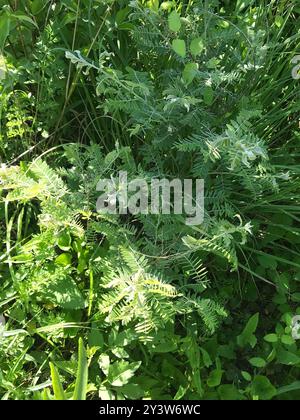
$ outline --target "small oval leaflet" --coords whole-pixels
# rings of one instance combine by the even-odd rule
[[[190,50],[192,55],[196,56],[201,54],[204,48],[204,44],[202,39],[200,38],[196,38],[192,40],[190,44]]]
[[[181,26],[181,21],[180,16],[176,11],[172,11],[174,12],[171,12],[168,18],[168,23],[170,31],[174,32],[178,32],[180,30]]]
[[[185,58],[186,54],[186,45],[184,40],[179,39],[175,39],[174,41],[173,39],[172,46],[173,49],[180,57]]]
[[[198,64],[196,63],[187,63],[185,67],[183,72],[183,76],[184,82],[188,85],[192,82],[197,74],[198,68]]]

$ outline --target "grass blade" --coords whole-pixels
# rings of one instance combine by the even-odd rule
[[[80,337],[79,342],[78,366],[78,367],[74,393],[73,396],[73,400],[85,400],[86,398],[88,378],[88,366],[87,359],[86,350],[84,346],[82,338],[81,339]]]
[[[55,398],[57,400],[66,400],[65,392],[64,392],[62,384],[60,379],[59,374],[54,364],[50,362],[50,368],[51,372],[52,384],[53,389]]]

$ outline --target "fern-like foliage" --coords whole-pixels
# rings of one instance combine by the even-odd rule
[[[121,260],[120,268],[106,267],[104,276],[101,280],[101,287],[105,290],[101,295],[99,305],[99,309],[101,313],[107,314],[106,320],[111,323],[119,321],[126,325],[131,322],[135,323],[136,331],[141,334],[148,334],[154,329],[162,328],[165,323],[173,318],[175,313],[175,308],[172,302],[179,294],[174,287],[162,281],[151,272],[144,257],[140,257],[129,249],[124,248],[120,248]]]
[[[178,308],[179,312],[184,308],[184,313],[187,314],[195,312],[199,315],[201,319],[203,324],[202,329],[204,334],[213,334],[216,330],[223,319],[228,315],[223,306],[211,299],[204,299],[200,298],[195,294],[189,294],[182,299]]]

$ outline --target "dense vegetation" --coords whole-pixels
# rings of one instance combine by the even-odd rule
[[[300,6],[292,0],[184,0],[180,1],[66,0],[0,0],[0,93],[1,97],[0,134],[0,233],[0,395],[2,399],[219,399],[300,399],[300,346],[292,335],[292,318],[300,312],[300,283],[299,80],[292,77],[292,60],[300,50]],[[122,170],[133,178],[205,179],[205,216],[203,224],[189,227],[181,215],[112,215],[96,212],[98,179],[109,178]]]

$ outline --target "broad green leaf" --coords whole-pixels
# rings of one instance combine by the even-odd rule
[[[50,367],[52,383],[54,394],[56,400],[65,400],[67,399],[60,379],[59,374],[54,364],[50,362]]]
[[[88,381],[88,364],[86,352],[82,338],[80,338],[79,341],[78,362],[78,366],[75,385],[75,388],[73,396],[73,400],[86,400],[87,387]]]
[[[130,9],[128,6],[124,8],[119,10],[116,14],[116,18],[115,19],[118,26],[124,22],[130,11]]]
[[[61,250],[66,251],[70,250],[71,246],[71,241],[72,241],[70,233],[67,231],[63,231],[59,236],[57,244],[58,246]]]
[[[267,357],[266,361],[268,362],[266,363],[270,363],[275,360],[276,356],[276,350],[274,347]]]
[[[192,55],[196,56],[201,54],[204,48],[204,44],[202,39],[200,38],[196,38],[192,40],[190,44],[190,50]]]
[[[37,24],[29,17],[25,15],[17,13],[13,13],[12,15],[11,13],[11,16],[18,20],[22,22],[31,23],[29,24],[36,26],[34,27],[38,28]]]
[[[196,63],[187,63],[185,66],[183,73],[183,78],[185,83],[188,85],[192,82],[197,74],[198,70],[198,64]]]
[[[211,371],[207,380],[207,385],[210,387],[216,387],[220,385],[222,379],[223,371],[219,369],[214,369],[216,370]]]
[[[277,361],[281,364],[291,366],[300,364],[300,357],[297,355],[291,352],[281,349],[280,348],[277,352]]]
[[[200,396],[202,396],[203,392],[202,384],[201,375],[200,369],[196,369],[194,372],[193,370],[192,379],[193,384]]]
[[[106,400],[108,401],[115,400],[115,397],[113,391],[103,385],[99,388],[99,390],[98,395],[99,393],[99,398],[102,400]]]
[[[110,338],[112,341],[110,343],[111,346],[121,347],[125,347],[126,346],[137,339],[137,335],[136,332],[128,328],[128,329],[125,330],[116,335],[113,335],[112,338]]]
[[[281,320],[288,326],[285,329],[285,333],[289,333],[291,332],[291,328],[293,316],[290,312],[287,312],[283,314]]]
[[[244,379],[249,382],[252,380],[252,376],[246,371],[241,371],[241,373]]]
[[[105,354],[101,354],[98,360],[99,365],[101,369],[106,376],[108,376],[109,372],[110,363],[110,359],[109,355]]]
[[[220,385],[218,388],[218,393],[221,400],[243,400],[244,398],[243,396],[234,385],[226,384],[224,385]]]
[[[249,363],[253,366],[258,368],[262,368],[266,366],[266,361],[263,359],[258,357],[254,357],[249,360]]]
[[[55,271],[53,275],[50,275],[46,277],[48,281],[39,291],[39,296],[45,300],[61,307],[65,309],[80,309],[84,308],[85,304],[83,297],[76,284],[74,280],[67,274],[63,274],[59,271]]]
[[[116,347],[111,350],[112,352],[117,358],[122,359],[129,359],[130,357],[130,356],[126,350],[124,348],[120,347]]]
[[[126,361],[117,361],[109,366],[108,380],[112,386],[120,387],[128,383],[140,366],[142,362],[136,362],[130,363]]]
[[[270,343],[276,343],[278,340],[278,336],[275,334],[269,334],[265,336],[264,339],[266,341]]]
[[[104,345],[104,338],[102,333],[98,330],[97,326],[98,325],[93,323],[91,327],[91,330],[88,335],[88,344],[89,348],[96,347],[102,349],[102,348]]]
[[[38,15],[43,9],[46,5],[46,4],[45,0],[34,0],[30,2],[30,8],[33,15]]]
[[[276,269],[277,267],[277,263],[276,259],[275,259],[271,256],[266,254],[266,255],[257,256],[258,262],[265,268],[269,268]]]
[[[287,335],[283,334],[285,335],[281,336],[281,342],[284,344],[289,346],[295,344],[295,341],[291,335]]]
[[[250,344],[252,348],[256,345],[257,341],[254,335],[255,332],[257,328],[259,320],[259,313],[257,313],[251,317],[248,321],[244,329],[241,334],[237,337],[237,342],[240,347],[244,347],[248,344]]]
[[[209,354],[205,349],[201,347],[200,349],[202,356],[203,362],[206,368],[210,367],[213,363]]]
[[[267,377],[258,375],[260,376],[255,377],[252,383],[251,388],[251,393],[254,398],[258,397],[258,399],[263,400],[271,400],[277,393],[276,389],[272,384]]]
[[[175,11],[174,11],[170,13],[168,17],[168,23],[170,31],[174,32],[178,32],[180,30],[181,26],[181,22],[180,15]]]
[[[178,54],[180,57],[185,58],[186,54],[186,44],[184,40],[178,39],[174,39],[172,43],[172,47],[176,54]]]
[[[137,400],[141,399],[144,395],[144,390],[137,384],[130,383],[125,385],[122,388],[122,395],[123,393],[125,397],[130,400]]]
[[[151,351],[154,353],[170,353],[176,350],[177,348],[177,344],[175,340],[168,340],[158,343],[155,347],[154,345]]]
[[[55,260],[55,263],[58,265],[63,266],[67,266],[71,265],[72,261],[72,255],[68,253],[62,253],[62,254],[58,256]]]
[[[174,400],[179,400],[183,398],[188,390],[188,388],[186,387],[182,387],[184,386],[180,385],[178,390],[174,397]]]

